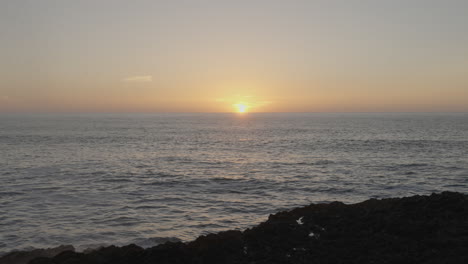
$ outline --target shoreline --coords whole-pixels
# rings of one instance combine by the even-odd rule
[[[268,220],[244,231],[226,231],[215,234],[203,235],[190,242],[169,242],[145,249],[133,244],[121,247],[110,246],[83,253],[74,252],[73,246],[62,246],[51,249],[37,249],[30,251],[15,251],[0,257],[0,264],[20,264],[103,263],[231,263],[352,263],[468,263],[468,253],[466,247],[468,240],[468,195],[454,192],[443,192],[438,194],[398,198],[370,199],[360,203],[348,204],[333,202],[326,204],[314,204],[277,213],[269,216]]]

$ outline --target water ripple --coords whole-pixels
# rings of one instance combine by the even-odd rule
[[[357,202],[365,199],[413,195],[446,190],[468,192],[468,115],[445,114],[437,117],[437,124],[432,115],[404,114],[387,115],[293,114],[251,114],[241,117],[224,114],[215,115],[209,114],[186,115],[168,114],[164,115],[99,115],[79,116],[59,115],[55,117],[34,116],[0,117],[0,181],[0,253],[14,249],[54,247],[63,244],[73,244],[82,250],[101,245],[135,243],[150,246],[166,241],[190,240],[201,234],[229,229],[242,229],[265,220],[270,213],[314,202],[328,202],[332,201]]]

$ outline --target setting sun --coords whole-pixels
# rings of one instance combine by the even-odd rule
[[[248,106],[247,105],[242,103],[239,103],[234,105],[235,106],[238,113],[246,113],[248,109]]]

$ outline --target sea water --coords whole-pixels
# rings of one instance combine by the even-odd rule
[[[191,240],[200,235],[230,229],[245,229],[266,220],[269,214],[299,206],[337,200],[349,203],[359,202],[369,198],[380,198],[448,191],[468,192],[468,113],[452,113],[310,114],[249,114],[0,114],[0,253],[21,249],[54,247],[63,244],[72,244],[79,249],[113,244],[118,245],[134,243],[147,247],[169,240]]]

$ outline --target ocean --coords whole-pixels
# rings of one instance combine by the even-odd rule
[[[347,203],[359,202],[370,198],[384,198],[445,191],[468,192],[468,113],[311,113],[225,114],[0,114],[0,254],[15,250],[52,247],[71,243],[79,250],[113,244],[120,245],[135,243],[144,247],[149,247],[165,241],[189,241],[200,235],[231,229],[242,230],[266,220],[269,214],[313,203],[323,203],[337,200]]]

